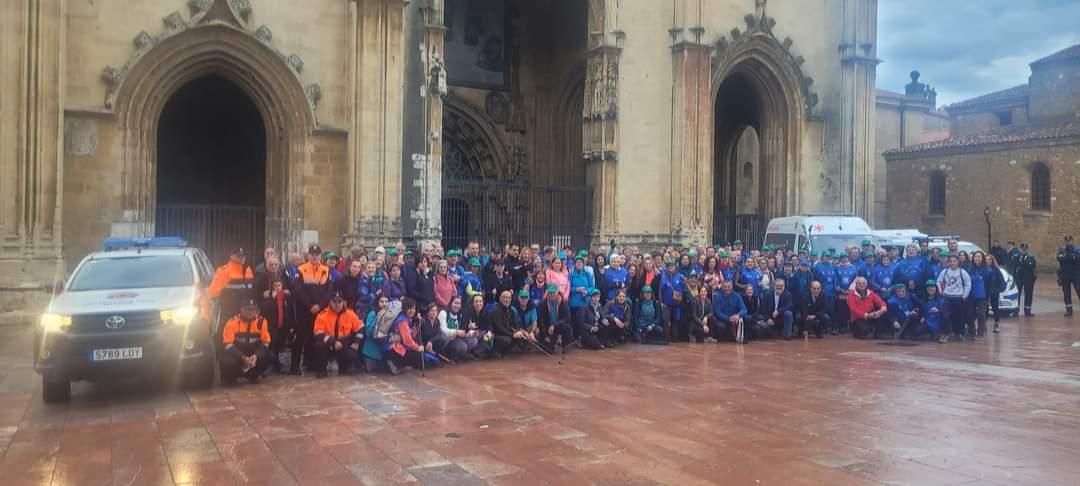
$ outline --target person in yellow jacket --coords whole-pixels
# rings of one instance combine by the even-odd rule
[[[326,369],[330,359],[336,360],[338,364],[339,375],[347,375],[351,374],[354,363],[359,354],[359,350],[364,338],[364,324],[353,310],[349,309],[343,295],[339,292],[335,292],[329,303],[329,307],[320,312],[315,319],[313,330],[314,334],[312,349],[313,361],[312,366],[316,373],[317,378],[325,378],[328,374]]]
[[[241,303],[240,313],[228,321],[223,329],[222,343],[225,348],[220,360],[221,379],[223,384],[229,386],[234,385],[239,377],[246,377],[251,384],[256,384],[263,373],[271,364],[268,351],[271,340],[268,322],[258,314],[258,306],[254,300],[250,299]]]

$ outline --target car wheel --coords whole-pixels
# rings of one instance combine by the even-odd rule
[[[70,381],[53,381],[43,374],[42,379],[42,395],[43,401],[47,404],[57,404],[66,403],[70,400],[71,394],[71,385]]]
[[[212,387],[215,376],[215,371],[212,358],[200,363],[193,365],[190,370],[186,370],[184,378],[184,388],[191,390],[203,390]]]

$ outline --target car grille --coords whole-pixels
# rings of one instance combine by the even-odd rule
[[[123,312],[99,314],[76,315],[72,317],[71,332],[96,332],[115,331],[119,332],[150,329],[163,325],[159,311],[143,311],[141,312]],[[115,317],[123,318],[123,324],[117,327],[115,323]],[[113,318],[112,327],[106,323]]]

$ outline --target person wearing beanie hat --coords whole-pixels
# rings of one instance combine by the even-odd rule
[[[563,354],[567,352],[574,339],[569,308],[562,295],[557,284],[547,283],[545,290],[545,296],[542,302],[538,305],[537,318],[540,335],[540,343],[549,353],[553,353],[556,345],[561,345]]]
[[[568,305],[573,319],[576,324],[580,324],[581,310],[586,308],[590,300],[589,291],[595,287],[595,281],[592,275],[585,270],[586,266],[583,257],[578,256],[574,258],[573,265],[568,274],[569,292],[569,298]],[[580,332],[575,335],[581,336]],[[581,329],[580,325],[576,331]]]
[[[653,289],[649,284],[641,288],[641,297],[637,302],[632,314],[634,318],[633,333],[635,341],[644,344],[670,344],[669,333],[663,319],[663,311],[659,302],[653,298]]]
[[[907,291],[907,286],[902,283],[898,283],[893,286],[892,295],[888,300],[888,315],[895,332],[894,338],[898,339],[905,338],[910,334],[910,330],[916,330],[921,323],[921,312],[920,307],[916,301]]]
[[[226,323],[222,331],[223,352],[219,360],[220,374],[222,383],[227,386],[235,385],[240,376],[247,378],[250,383],[256,384],[270,364],[268,351],[271,341],[268,322],[258,314],[258,306],[254,300],[248,299],[239,303],[240,311]]]

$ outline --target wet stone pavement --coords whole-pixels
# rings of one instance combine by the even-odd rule
[[[378,375],[327,379],[272,377],[260,385],[193,393],[78,383],[70,406],[43,406],[38,379],[31,369],[29,330],[0,327],[0,485],[376,484],[492,485],[649,485],[653,484],[800,485],[908,484],[913,485],[1075,485],[1080,467],[1080,318],[1063,319],[1052,288],[1041,287],[1036,318],[1006,320],[1001,334],[974,342],[895,347],[843,337],[804,341],[655,347],[628,346],[601,352],[573,351],[562,365],[544,356],[533,355],[393,377]]]

